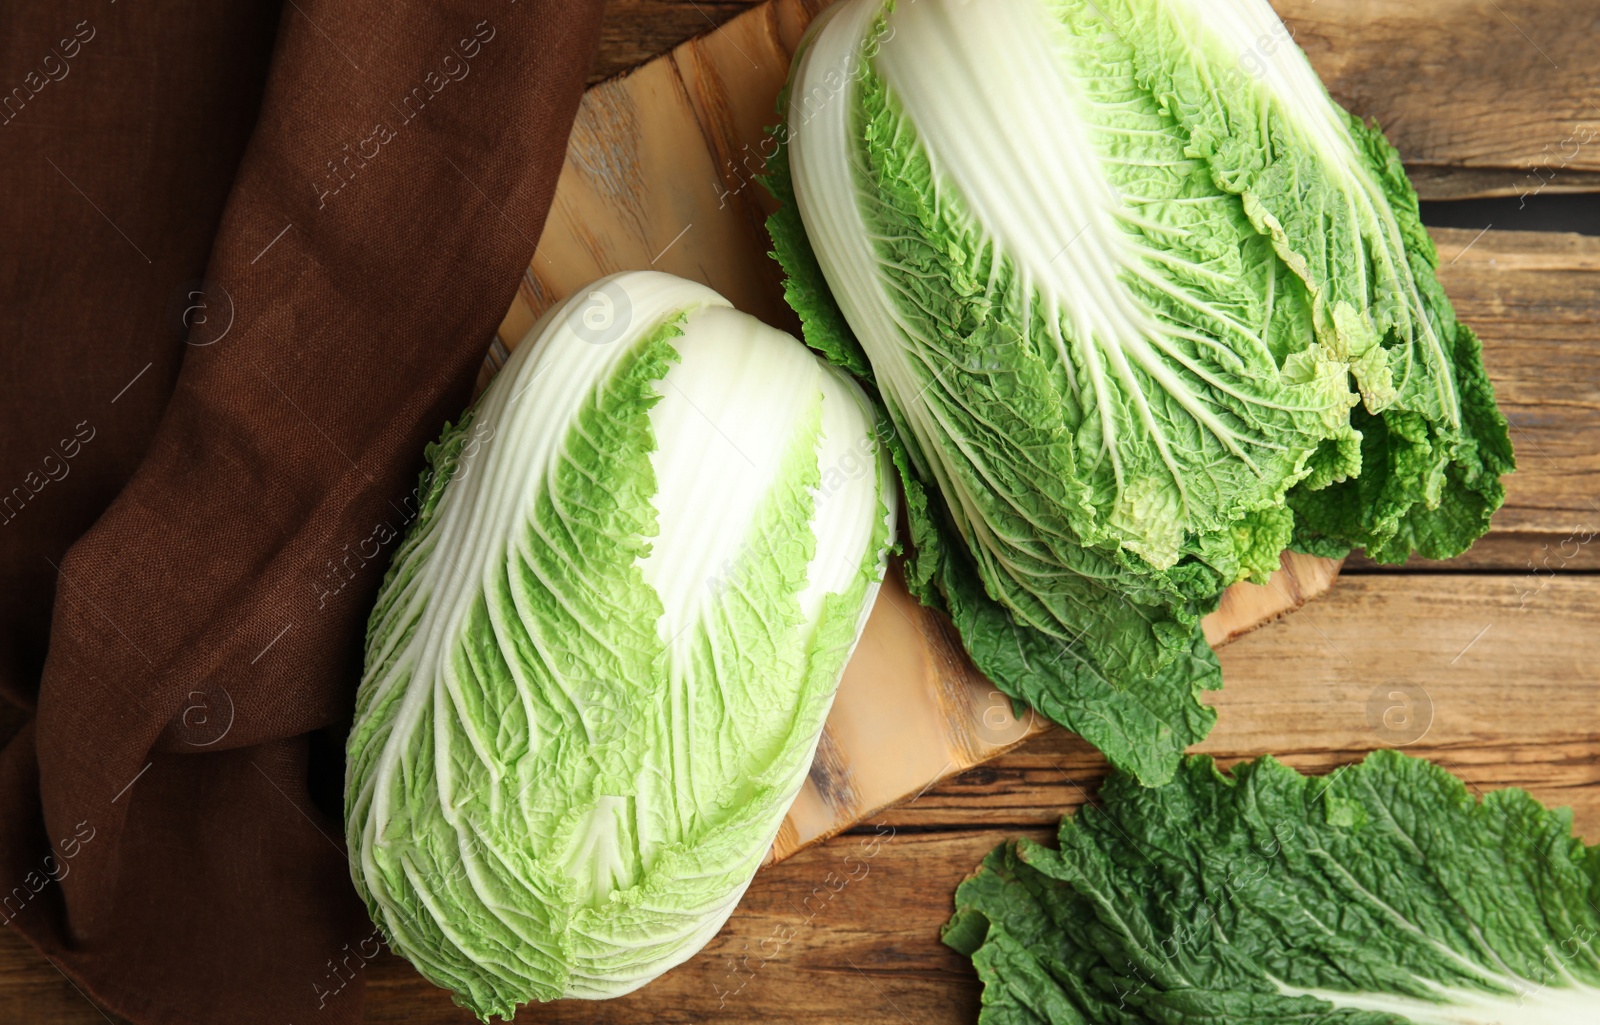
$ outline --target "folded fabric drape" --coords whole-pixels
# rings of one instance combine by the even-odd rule
[[[378,940],[349,882],[340,822],[341,750],[359,677],[365,614],[408,519],[423,447],[466,402],[486,347],[536,246],[598,33],[602,0],[437,0],[421,5],[372,0],[240,0],[209,6],[166,0],[65,0],[0,8],[0,693],[14,706],[0,763],[0,920],[22,932],[80,988],[113,1012],[140,1023],[359,1022],[363,969]]]

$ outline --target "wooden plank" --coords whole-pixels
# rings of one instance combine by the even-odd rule
[[[1537,174],[1527,183],[1530,191],[1565,174],[1600,171],[1600,85],[1591,73],[1600,49],[1594,10],[1556,0],[1503,0],[1497,3],[1455,0],[1392,3],[1379,0],[1275,0],[1274,4],[1335,97],[1357,116],[1377,118],[1408,164],[1479,171],[1489,169]]]
[[[1302,771],[1326,772],[1398,737],[1369,718],[1374,687],[1421,683],[1435,712],[1426,736],[1404,749],[1446,763],[1478,789],[1520,785],[1548,804],[1571,806],[1579,833],[1600,842],[1600,633],[1600,578],[1576,574],[1559,578],[1535,601],[1521,608],[1502,575],[1390,575],[1350,578],[1311,608],[1240,640],[1222,654],[1229,685],[1216,698],[1222,722],[1203,748],[1229,763],[1271,749]],[[1013,835],[1047,838],[1059,816],[1092,798],[1106,767],[1082,742],[1053,729],[1009,754],[940,785],[850,833],[762,870],[727,926],[703,953],[636,995],[605,1003],[562,1002],[537,1009],[539,1020],[588,1023],[795,1020],[801,1006],[808,1022],[898,1021],[890,999],[919,1025],[974,1021],[976,992],[970,970],[936,942],[955,885],[997,841]],[[0,934],[0,1020],[85,1025],[103,1020],[16,936]],[[366,966],[368,1022],[425,1025],[473,1020],[397,958],[383,957]]]
[[[1341,575],[1380,573],[1438,573],[1491,572],[1505,574],[1514,580],[1519,592],[1537,592],[1557,575],[1575,573],[1600,573],[1600,516],[1581,529],[1554,533],[1494,531],[1480,540],[1466,553],[1452,560],[1436,561],[1414,558],[1399,566],[1375,564],[1358,551],[1347,559]]]
[[[1229,763],[1272,749],[1302,771],[1326,772],[1356,760],[1368,749],[1401,738],[1369,719],[1374,682],[1424,684],[1435,715],[1426,736],[1405,748],[1448,765],[1478,790],[1520,785],[1548,804],[1572,806],[1580,834],[1600,842],[1600,733],[1593,710],[1600,699],[1600,578],[1565,577],[1526,610],[1507,599],[1502,576],[1392,576],[1349,579],[1317,605],[1235,643],[1222,655],[1229,686],[1216,697],[1222,723],[1203,748]],[[728,925],[706,951],[639,994],[601,1005],[555,1004],[540,1010],[541,1018],[569,1022],[700,1021],[715,1015],[734,1020],[794,1020],[798,1005],[813,1022],[898,1021],[901,1013],[920,1025],[974,1021],[977,990],[969,968],[936,942],[954,887],[998,840],[1018,834],[1046,839],[1062,812],[1082,807],[1103,777],[1104,762],[1081,742],[1054,729],[1007,755],[937,787],[854,831],[762,871]],[[391,958],[374,964],[369,998],[374,1022],[462,1022],[442,995]],[[1496,624],[1462,655],[1460,650],[1484,622]]]
[[[1581,574],[1558,576],[1541,592],[1528,596],[1515,577],[1466,574],[1445,576],[1381,575],[1350,577],[1328,599],[1222,653],[1227,688],[1216,696],[1222,722],[1199,750],[1232,756],[1259,751],[1351,752],[1382,746],[1402,746],[1448,760],[1453,748],[1503,747],[1506,759],[1545,765],[1550,745],[1591,745],[1600,740],[1600,720],[1594,712],[1600,692],[1600,577]],[[1600,819],[1584,821],[1584,829],[1600,839]],[[1585,786],[1600,782],[1600,776],[1588,775]],[[1589,773],[1600,772],[1600,764],[1591,759]]]
[[[1559,161],[1548,155],[1542,159],[1556,162],[1556,166],[1538,162],[1522,168],[1467,168],[1410,163],[1407,170],[1421,200],[1459,200],[1498,197],[1521,197],[1526,200],[1541,195],[1576,194],[1600,192],[1600,172],[1581,170],[1559,166]]]
[[[1438,228],[1432,232],[1440,249],[1441,281],[1460,315],[1484,340],[1486,365],[1496,388],[1497,402],[1510,422],[1519,468],[1508,480],[1508,502],[1494,520],[1494,530],[1565,535],[1600,527],[1600,446],[1600,376],[1595,372],[1600,346],[1594,327],[1600,316],[1600,239],[1572,234],[1487,231],[1483,233]]]
[[[1274,4],[1337,99],[1358,115],[1378,118],[1401,152],[1424,199],[1446,199],[1600,189],[1600,84],[1589,71],[1600,61],[1600,28],[1586,8],[1555,0],[1507,0],[1501,3],[1429,0],[1398,4],[1377,0],[1274,0]],[[620,71],[729,21],[766,17],[748,0],[610,0],[593,81]],[[787,17],[801,4],[777,0]],[[1259,43],[1241,41],[1241,60]]]
[[[599,47],[589,78],[592,85],[642,64],[668,51],[689,38],[710,32],[733,17],[762,4],[764,0],[606,0]]]
[[[1305,772],[1326,772],[1385,745],[1438,761],[1482,789],[1520,785],[1549,804],[1574,806],[1579,830],[1593,842],[1600,841],[1600,658],[1600,576],[1572,573],[1551,578],[1535,593],[1514,576],[1463,573],[1441,577],[1416,574],[1345,576],[1329,595],[1293,616],[1242,639],[1220,653],[1227,686],[1210,697],[1221,718],[1211,737],[1197,748],[1230,764],[1268,751]],[[1092,793],[1106,772],[1105,760],[1078,738],[1054,729],[1019,749],[929,791],[915,803],[886,811],[880,818],[917,828],[1047,824]]]
[[[32,1025],[104,1025],[109,1019],[116,1025],[122,1025],[121,1020],[103,1014],[85,997],[77,992],[71,983],[32,948],[16,930],[0,929],[0,1022],[28,1022]]]

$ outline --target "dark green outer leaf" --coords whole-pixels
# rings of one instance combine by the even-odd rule
[[[1600,851],[1573,838],[1570,810],[1547,810],[1520,790],[1501,790],[1476,801],[1459,779],[1425,761],[1382,750],[1325,778],[1303,776],[1268,757],[1223,775],[1207,757],[1189,758],[1172,784],[1150,790],[1119,774],[1107,782],[1100,806],[1062,820],[1059,851],[1021,840],[998,847],[956,892],[956,913],[943,931],[947,944],[972,958],[985,985],[983,1023],[1101,1021],[1121,1025],[1268,1025],[1281,1022],[1386,1025],[1405,1023],[1593,1022],[1600,1009]]]

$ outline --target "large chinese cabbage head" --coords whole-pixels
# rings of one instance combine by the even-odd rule
[[[783,206],[769,225],[807,341],[873,384],[896,427],[915,550],[908,577],[919,597],[948,609],[979,667],[1001,687],[1079,732],[1147,783],[1169,778],[1183,747],[1204,737],[1212,716],[1193,699],[1217,677],[1197,624],[1230,583],[1266,580],[1289,545],[1333,555],[1362,544],[1378,559],[1455,555],[1486,529],[1511,453],[1471,331],[1458,324],[1434,277],[1435,254],[1396,156],[1380,134],[1336,106],[1266,0],[843,0],[818,18],[794,61],[770,184]]]
[[[692,955],[725,921],[763,858],[808,768],[839,678],[881,581],[898,501],[868,401],[856,385],[786,335],[733,310],[715,291],[659,273],[631,273],[607,278],[544,316],[469,414],[429,449],[419,515],[386,577],[368,628],[366,666],[348,750],[346,818],[354,881],[393,948],[479,1015],[510,1015],[521,1001],[624,994]]]

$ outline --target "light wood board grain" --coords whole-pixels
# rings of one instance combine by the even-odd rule
[[[772,142],[765,133],[807,12],[796,5],[757,10],[615,81],[591,89],[579,111],[553,208],[519,297],[499,331],[502,345],[513,349],[547,306],[613,271],[654,268],[708,283],[746,311],[780,327],[795,328],[794,316],[785,306],[764,223],[773,204],[753,178],[761,171]],[[772,845],[777,860],[1008,749],[1047,725],[1032,715],[1014,718],[1009,700],[973,669],[946,621],[913,601],[892,572],[838,690],[809,775]],[[1204,626],[1214,646],[1228,641],[1326,591],[1337,575],[1337,561],[1289,554],[1268,584],[1233,587]]]

